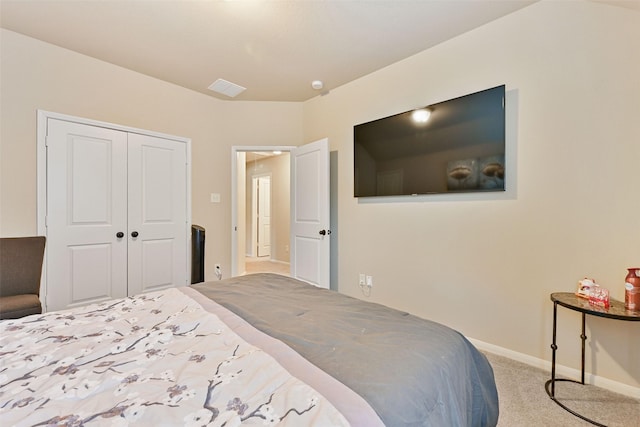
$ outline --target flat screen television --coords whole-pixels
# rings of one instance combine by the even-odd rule
[[[496,87],[354,126],[354,197],[394,196],[468,192],[505,191],[505,85]]]

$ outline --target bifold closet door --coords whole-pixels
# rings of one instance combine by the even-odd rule
[[[48,311],[63,309],[173,286],[189,284],[187,265],[187,185],[186,144],[174,140],[50,118],[47,123],[47,227],[46,302]]]
[[[127,133],[115,130],[58,120],[49,119],[47,123],[47,245],[46,270],[47,278],[46,303],[48,311],[62,309],[127,296],[127,158]]]

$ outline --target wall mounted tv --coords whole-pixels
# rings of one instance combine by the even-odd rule
[[[360,197],[416,195],[461,192],[505,191],[505,85],[489,89],[373,121],[354,126],[354,197]]]

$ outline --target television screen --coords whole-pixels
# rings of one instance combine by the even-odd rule
[[[505,85],[497,87],[354,126],[354,197],[413,195],[462,192],[505,191]]]

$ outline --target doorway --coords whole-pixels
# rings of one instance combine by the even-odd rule
[[[258,149],[247,151],[237,152],[236,159],[236,213],[238,228],[236,255],[237,269],[231,273],[238,275],[259,272],[269,272],[286,275],[290,272],[289,255],[290,225],[290,152],[279,147],[262,147]]]
[[[247,162],[247,156],[253,152],[280,151],[289,153],[289,178],[288,203],[277,202],[274,196],[275,175],[272,180],[272,206],[276,209],[285,209],[289,218],[288,244],[284,243],[288,238],[281,238],[276,242],[274,230],[274,220],[282,217],[272,212],[271,221],[271,252],[273,258],[274,248],[285,249],[290,262],[290,276],[322,288],[330,288],[331,253],[330,182],[329,140],[326,138],[299,146],[268,147],[262,146],[232,146],[232,176],[231,193],[232,203],[231,276],[246,274],[246,251],[248,228],[246,217],[248,199],[246,190],[248,178],[247,168],[259,168],[261,163]]]

